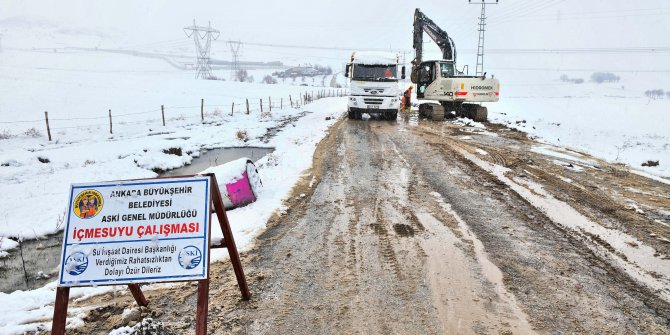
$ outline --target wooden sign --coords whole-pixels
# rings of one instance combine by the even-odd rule
[[[70,287],[127,284],[139,306],[147,306],[148,302],[144,297],[139,285],[141,283],[199,280],[198,295],[196,334],[206,335],[209,285],[209,256],[211,248],[227,248],[243,299],[249,299],[250,295],[224,207],[221,194],[214,174],[191,176],[71,185],[70,200],[62,250],[61,265],[51,334],[64,334]],[[216,213],[224,238],[221,243],[211,246],[211,213]]]

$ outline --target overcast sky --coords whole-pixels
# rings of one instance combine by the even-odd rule
[[[182,28],[196,19],[199,25],[209,22],[221,32],[221,40],[238,39],[245,42],[365,48],[411,49],[412,20],[414,9],[418,7],[452,35],[461,55],[470,63],[477,44],[476,24],[481,6],[468,4],[467,0],[390,1],[334,0],[237,1],[131,0],[98,1],[84,0],[1,0],[0,5],[0,20],[16,17],[43,19],[68,27],[91,29],[112,35],[115,39],[131,45],[161,41],[181,41],[187,44]],[[501,0],[500,4],[487,7],[489,22],[485,45],[490,49],[657,47],[670,47],[670,2],[666,0],[630,1],[626,0],[590,1],[578,0]],[[578,56],[591,62],[616,62],[612,56],[584,55]],[[647,61],[658,65],[670,64],[668,57],[655,55]],[[533,58],[521,54],[518,59]]]

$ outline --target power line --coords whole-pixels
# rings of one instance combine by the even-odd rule
[[[537,3],[533,6],[528,6],[528,7],[507,15],[495,17],[489,22],[492,24],[497,24],[509,22],[513,21],[519,18],[526,17],[532,15],[541,11],[559,4],[566,0],[547,0],[549,1]]]
[[[670,69],[633,69],[615,70],[611,69],[581,68],[559,68],[525,67],[491,67],[490,70],[507,71],[537,71],[560,72],[603,72],[626,73],[665,73],[670,72]]]
[[[260,43],[246,42],[243,44],[247,45],[267,47],[290,48],[311,49],[328,50],[332,50],[351,51],[358,50],[361,48],[355,47],[338,47],[334,46],[332,47],[322,46],[306,45],[284,44],[264,43]],[[363,49],[371,51],[388,51],[388,48],[376,48],[364,47]],[[406,50],[410,51],[409,49]]]
[[[183,29],[188,38],[193,37],[196,51],[196,59],[197,67],[196,78],[200,78],[209,79],[213,78],[210,61],[210,53],[211,43],[213,39],[215,40],[219,37],[220,33],[218,30],[212,28],[210,22],[207,27],[197,26],[194,19],[192,26],[186,27]],[[204,46],[201,42],[201,40],[205,41]]]
[[[489,49],[488,52],[498,54],[660,54],[670,54],[670,47],[631,47],[627,48],[563,48],[559,49],[555,48],[519,49]],[[468,51],[472,52],[472,50],[463,50],[467,53]]]

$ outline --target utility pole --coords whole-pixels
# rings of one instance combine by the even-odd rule
[[[207,27],[197,26],[194,19],[192,26],[186,27],[184,29],[185,35],[189,38],[193,37],[196,51],[196,59],[197,69],[196,78],[211,79],[213,78],[210,60],[210,55],[211,41],[218,39],[220,32],[217,30],[212,28],[210,22]],[[200,42],[204,40],[204,44]]]
[[[477,1],[468,0],[470,4],[481,4],[481,14],[479,18],[478,28],[479,36],[477,53],[476,74],[478,76],[483,75],[484,57],[484,38],[486,23],[486,4],[493,5],[498,4],[498,0],[492,1],[481,0],[481,2]]]
[[[230,48],[232,56],[231,65],[231,80],[235,80],[237,77],[238,73],[241,69],[239,61],[240,50],[242,45],[242,42],[229,40],[227,42]]]

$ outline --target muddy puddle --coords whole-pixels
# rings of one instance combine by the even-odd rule
[[[248,158],[255,162],[269,153],[273,152],[275,148],[255,147],[229,147],[210,150],[201,153],[199,157],[193,159],[192,164],[164,172],[161,176],[172,176],[196,174],[210,167],[219,165],[244,157]]]
[[[9,255],[0,259],[0,292],[8,293],[18,290],[34,289],[43,286],[49,282],[55,280],[58,274],[63,233],[59,233],[36,239],[26,240],[21,243],[21,247],[8,251]],[[199,157],[193,159],[191,164],[165,172],[161,176],[172,176],[196,174],[210,167],[226,163],[243,157],[247,157],[255,162],[269,153],[273,152],[275,148],[249,147],[232,147],[215,149],[203,152]]]

